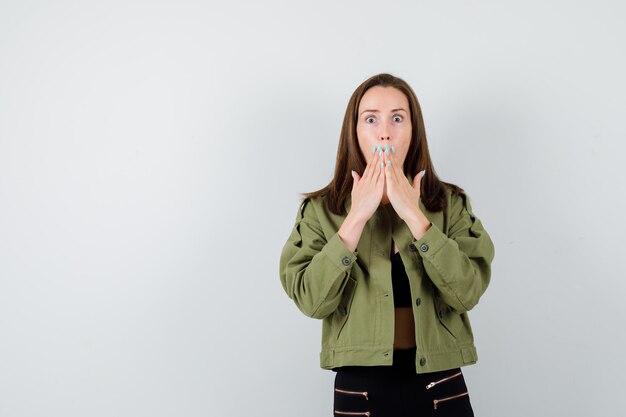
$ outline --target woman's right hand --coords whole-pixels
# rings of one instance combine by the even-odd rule
[[[368,163],[361,177],[357,172],[353,171],[353,185],[351,193],[351,214],[366,223],[376,211],[379,206],[382,199],[385,183],[385,170],[379,166],[384,161],[377,148],[376,151]]]

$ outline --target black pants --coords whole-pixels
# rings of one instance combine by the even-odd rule
[[[437,372],[416,374],[415,369],[415,360],[416,348],[394,351],[393,366],[350,366],[336,368],[334,391],[334,416],[406,417],[437,416],[472,417],[474,416],[464,378],[460,368]]]

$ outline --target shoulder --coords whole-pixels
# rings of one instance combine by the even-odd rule
[[[470,197],[467,192],[460,188],[456,188],[446,187],[447,210],[454,216],[459,215],[466,211],[472,216],[472,211],[471,206]]]
[[[297,217],[297,221],[305,220],[306,221],[316,221],[323,212],[325,205],[324,197],[305,197],[300,203]]]
[[[318,230],[324,230],[328,235],[337,230],[338,230],[345,219],[346,214],[338,215],[332,212],[327,201],[327,197],[325,196],[305,197],[301,203],[298,216],[299,220]]]

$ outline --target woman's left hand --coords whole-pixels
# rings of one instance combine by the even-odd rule
[[[395,153],[383,152],[384,157],[386,190],[387,196],[398,216],[406,222],[417,218],[424,219],[426,218],[420,209],[419,204],[421,193],[421,179],[425,176],[425,171],[420,172],[413,178],[413,184],[411,184],[405,175],[399,162],[397,161]]]

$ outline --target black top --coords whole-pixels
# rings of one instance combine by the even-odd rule
[[[399,252],[398,252],[391,256],[392,268],[392,279],[394,302],[394,307],[411,307],[412,305],[409,280]]]

